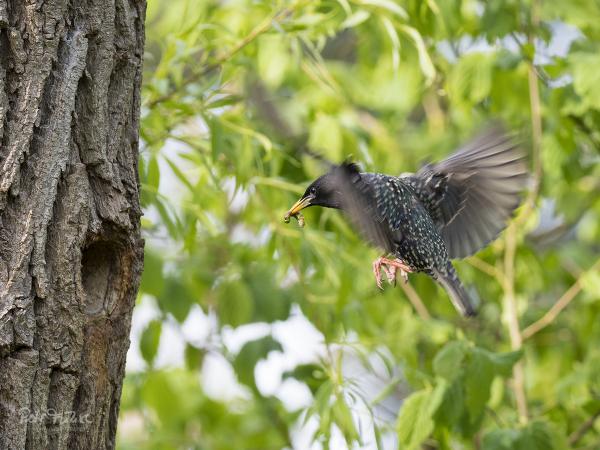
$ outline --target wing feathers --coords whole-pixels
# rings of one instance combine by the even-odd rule
[[[495,126],[477,137],[440,163],[427,165],[412,177],[415,191],[436,222],[444,238],[451,258],[459,258],[473,254],[496,237],[506,224],[513,211],[520,204],[520,194],[528,179],[524,154],[512,137],[499,126]]]
[[[394,241],[394,233],[387,220],[379,214],[371,186],[366,183],[355,164],[343,163],[341,165],[332,167],[329,173],[336,187],[341,193],[342,209],[364,238],[372,244],[388,252],[393,252],[396,247]]]

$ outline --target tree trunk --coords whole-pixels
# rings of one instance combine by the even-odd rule
[[[132,312],[143,263],[143,242],[140,236],[139,180],[137,174],[138,136],[145,0],[0,0],[0,449],[106,449],[115,447],[115,436]]]

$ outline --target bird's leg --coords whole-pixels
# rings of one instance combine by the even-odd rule
[[[393,285],[395,288],[396,284],[396,276],[398,268],[395,266],[383,266],[386,270],[387,268],[386,273],[389,283]],[[400,274],[406,284],[408,281],[408,276],[406,272],[402,269],[398,269],[400,270]]]
[[[385,255],[376,259],[373,263],[373,271],[376,281],[378,287],[383,290],[382,281],[381,268],[385,273],[387,278],[390,283],[395,282],[396,276],[396,269],[395,265],[389,264],[393,262],[393,261],[385,257]]]
[[[381,282],[381,267],[385,272],[389,282],[395,284],[397,270],[400,269],[400,274],[406,284],[408,281],[408,273],[412,272],[411,268],[403,261],[397,258],[392,260],[383,256],[376,259],[373,263],[373,272],[375,276],[377,285],[381,289],[383,289]]]
[[[396,273],[399,268],[399,272],[400,270],[400,275],[403,279],[405,284],[408,283],[408,273],[412,272],[409,266],[400,259],[398,258],[392,260],[387,258],[383,258],[381,262],[387,270],[385,271],[388,276],[388,280],[395,285],[396,277]]]
[[[381,280],[381,267],[382,265],[380,261],[383,257],[380,257],[375,260],[372,265],[373,271],[376,281],[377,286],[382,290],[383,290],[383,288]]]

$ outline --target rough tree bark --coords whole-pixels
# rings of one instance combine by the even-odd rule
[[[143,51],[145,0],[0,0],[0,449],[106,449],[115,447],[115,436],[131,316],[143,262],[137,168],[141,71]]]

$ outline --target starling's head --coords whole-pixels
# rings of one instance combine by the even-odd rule
[[[345,162],[337,166],[332,167],[330,171],[318,178],[310,184],[303,195],[292,207],[285,216],[287,217],[294,216],[303,209],[310,206],[319,206],[331,208],[342,209],[342,193],[344,184],[343,180],[352,180],[354,176],[359,177],[359,171],[358,166],[350,162]]]
[[[286,216],[292,216],[301,211],[301,210],[310,206],[319,206],[333,208],[341,208],[341,193],[336,189],[335,176],[330,172],[323,175],[310,184],[302,196],[292,207],[288,212]]]

